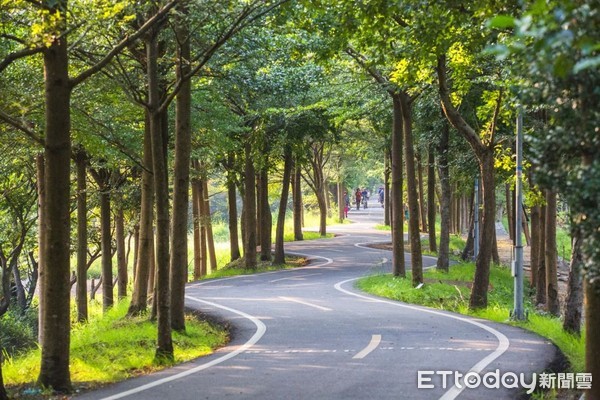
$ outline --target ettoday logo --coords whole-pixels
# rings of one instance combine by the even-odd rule
[[[473,389],[483,386],[489,389],[498,389],[502,388],[513,389],[526,389],[526,393],[531,394],[538,387],[548,389],[554,388],[577,389],[591,389],[592,377],[590,373],[580,373],[576,374],[570,373],[532,373],[530,377],[523,373],[519,373],[509,372],[501,373],[499,369],[481,374],[474,371],[470,371],[464,374],[457,371],[418,371],[417,382],[418,389],[432,389],[439,387],[444,389],[454,386],[460,389],[466,388]]]

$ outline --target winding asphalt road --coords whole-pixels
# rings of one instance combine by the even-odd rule
[[[310,256],[313,260],[308,267],[190,284],[186,292],[187,306],[229,322],[232,327],[232,341],[214,354],[158,373],[129,380],[78,396],[82,399],[324,399],[482,399],[488,397],[499,399],[518,399],[524,389],[508,389],[503,386],[515,386],[509,373],[524,373],[526,384],[531,381],[532,373],[544,370],[557,356],[557,349],[545,339],[517,328],[449,313],[373,297],[353,288],[353,282],[361,276],[390,270],[389,252],[363,247],[361,243],[389,241],[389,233],[373,230],[373,224],[382,220],[382,210],[379,206],[359,211],[351,211],[350,219],[355,223],[330,228],[339,237],[287,244],[286,251]],[[470,388],[461,380],[454,386],[455,376],[439,371],[471,372]],[[487,375],[488,385],[501,388],[487,388],[476,380]],[[433,265],[435,260],[425,256],[424,265]],[[419,388],[419,370],[422,384],[432,388]]]

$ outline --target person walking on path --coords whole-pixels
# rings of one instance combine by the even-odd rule
[[[360,207],[362,196],[360,189],[361,188],[356,188],[355,194],[355,198],[356,202],[357,210],[360,210]]]
[[[348,218],[348,213],[350,206],[350,199],[347,191],[344,191],[344,214],[345,218]]]

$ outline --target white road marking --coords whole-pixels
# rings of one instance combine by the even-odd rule
[[[360,278],[353,278],[339,282],[334,285],[335,289],[349,295],[371,301],[375,301],[413,310],[433,314],[439,316],[453,319],[476,326],[490,333],[496,337],[499,343],[495,350],[470,368],[469,372],[474,372],[479,373],[490,364],[504,353],[509,347],[510,343],[507,337],[500,332],[480,322],[456,315],[444,313],[423,307],[419,307],[372,297],[351,292],[341,287],[344,284]],[[439,400],[451,400],[456,399],[466,386],[459,388],[453,385]]]
[[[278,297],[283,300],[297,303],[316,308],[323,311],[332,311],[332,309],[314,304],[295,298],[280,296]]]
[[[365,348],[355,355],[354,354],[353,359],[362,359],[376,349],[379,344],[380,344],[381,340],[381,335],[375,334],[374,336],[373,334],[370,342]]]
[[[273,283],[285,280],[294,280],[310,276],[319,275],[322,273],[313,273],[311,274],[297,275],[297,276],[281,278],[269,281],[269,283]]]
[[[163,384],[168,383],[173,381],[198,372],[223,362],[234,357],[247,350],[257,343],[266,332],[266,327],[262,321],[255,317],[241,311],[237,310],[231,308],[190,296],[185,296],[187,299],[225,310],[239,315],[253,322],[257,329],[253,336],[245,343],[237,348],[233,351],[209,362],[197,366],[177,374],[128,390],[102,399],[103,400],[116,400],[134,394],[139,393]]]

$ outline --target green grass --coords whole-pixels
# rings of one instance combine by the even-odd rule
[[[91,318],[89,322],[84,324],[74,324],[71,333],[71,360],[70,364],[71,378],[75,386],[83,385],[89,386],[91,381],[95,385],[119,381],[132,376],[157,370],[165,367],[154,363],[157,329],[155,323],[149,322],[147,316],[132,318],[125,318],[129,301],[123,300],[103,316],[99,305],[90,305]],[[212,353],[214,349],[223,345],[228,341],[227,331],[206,322],[200,321],[189,315],[186,319],[186,333],[173,332],[173,341],[175,352],[175,362],[179,363]],[[39,371],[40,350],[39,348],[14,358],[7,358],[3,366],[4,380],[8,386],[33,384],[38,377]]]
[[[432,269],[425,272],[424,276],[427,280],[421,289],[412,288],[410,271],[405,278],[397,278],[390,275],[376,275],[364,278],[357,282],[357,287],[369,293],[396,300],[441,309],[447,310],[522,327],[549,339],[556,344],[567,357],[569,361],[573,372],[580,372],[584,371],[585,349],[585,338],[576,336],[563,331],[560,319],[536,313],[527,295],[525,301],[525,307],[529,314],[528,320],[523,322],[509,321],[510,311],[513,307],[513,279],[509,268],[496,266],[491,267],[490,280],[491,288],[488,294],[488,309],[471,312],[468,308],[470,291],[466,284],[472,282],[474,271],[474,263],[465,263],[451,266],[449,274]]]
[[[247,275],[278,270],[296,268],[306,264],[306,259],[301,257],[294,257],[286,256],[286,263],[282,265],[272,265],[271,262],[259,261],[256,269],[248,269],[243,267],[241,259],[233,262],[222,268],[212,272],[201,279],[213,279],[233,276],[242,275]]]

